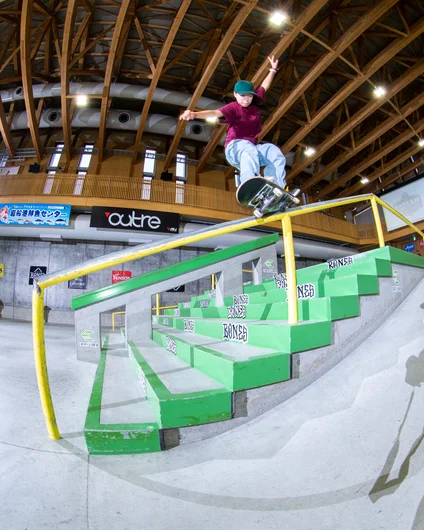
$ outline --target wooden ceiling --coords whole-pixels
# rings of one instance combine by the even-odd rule
[[[147,99],[140,103],[141,119],[133,146],[141,146],[143,132],[156,88],[174,89],[192,95],[189,108],[195,109],[202,95],[224,103],[230,100],[234,83],[239,79],[249,79],[259,85],[268,72],[267,55],[275,54],[280,59],[278,71],[268,95],[264,113],[263,139],[279,144],[285,154],[294,152],[293,163],[287,174],[288,181],[319,200],[378,191],[399,185],[422,170],[423,148],[417,144],[424,135],[424,2],[420,0],[274,0],[121,0],[4,0],[0,5],[0,90],[23,86],[25,101],[0,105],[0,131],[9,155],[13,156],[13,141],[10,125],[14,112],[26,110],[32,143],[40,160],[42,155],[38,125],[43,108],[49,105],[48,99],[33,100],[31,86],[35,83],[61,83],[61,107],[66,159],[70,160],[73,134],[71,123],[76,101],[69,94],[69,82],[74,81],[104,82],[103,94],[95,103],[100,110],[98,138],[99,172],[104,156],[107,114],[114,103],[109,91],[112,83],[123,82],[149,87]],[[225,127],[217,125],[207,146],[203,144],[197,171],[204,171],[225,131]],[[166,156],[165,167],[172,167],[186,122],[179,122]],[[289,19],[278,28],[268,20],[276,9],[285,12]],[[372,93],[376,86],[384,86],[387,94],[378,98]],[[133,147],[132,168],[137,160],[140,147]],[[307,146],[316,149],[312,156],[305,156]],[[120,99],[118,108],[125,108],[125,100]],[[184,109],[174,108],[176,116]],[[369,183],[360,183],[365,176]]]

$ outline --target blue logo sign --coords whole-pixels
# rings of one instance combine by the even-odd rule
[[[53,205],[49,204],[0,204],[0,225],[16,225],[39,226],[68,226],[71,212],[71,205],[67,205],[57,204]]]
[[[408,252],[413,252],[415,249],[415,244],[413,243],[407,243],[409,244],[404,244],[404,250]]]

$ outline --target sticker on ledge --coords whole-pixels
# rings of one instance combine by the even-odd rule
[[[163,325],[168,325],[169,319],[168,321],[168,317],[164,317],[163,320]]]
[[[184,319],[184,331],[188,331],[194,333],[195,331],[195,324],[194,320],[190,319]]]
[[[247,294],[243,294],[241,295],[233,295],[233,305],[248,305],[249,303],[249,295]]]
[[[141,388],[144,394],[146,395],[146,385],[145,376],[140,367],[139,365],[138,368],[138,380]]]
[[[275,275],[273,276],[275,283],[277,289],[286,289],[287,287],[287,275],[284,273],[280,273],[282,274]]]
[[[166,350],[169,351],[175,355],[177,354],[177,344],[175,340],[170,337],[166,336]]]
[[[235,342],[246,343],[248,340],[248,327],[244,324],[222,323],[223,328],[223,332],[222,339],[224,340],[237,341]]]
[[[180,309],[178,308],[176,309],[174,309],[174,316],[179,317],[180,315]]]
[[[227,309],[228,310],[227,314],[227,318],[230,319],[245,319],[246,317],[246,306],[244,305],[234,305],[232,306],[228,306]]]
[[[335,259],[329,260],[327,263],[329,271],[330,270],[341,267],[349,265],[354,263],[354,258],[350,256],[346,257]]]
[[[200,308],[208,308],[209,306],[209,300],[200,300]]]
[[[184,307],[185,309],[189,309],[190,307],[190,302],[184,302]]]
[[[216,292],[214,291],[210,292],[212,293],[208,293],[207,297],[210,299],[212,299],[216,298]]]

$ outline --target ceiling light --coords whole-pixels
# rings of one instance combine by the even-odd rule
[[[76,98],[76,104],[79,106],[86,106],[87,104],[87,96],[85,95],[78,95]]]
[[[365,184],[369,183],[369,179],[367,177],[363,177],[360,182],[363,184]]]
[[[206,122],[210,123],[212,124],[217,122],[218,120],[218,118],[216,117],[208,117],[210,118],[206,118]]]
[[[273,13],[269,20],[270,20],[271,23],[276,25],[280,25],[287,19],[287,15],[285,13],[277,11],[278,12]]]
[[[310,147],[309,147],[305,149],[305,155],[308,156],[308,157],[313,155],[314,153],[315,155],[316,150],[314,148]]]
[[[420,139],[418,143],[419,147],[424,147],[424,139]]]
[[[377,97],[381,97],[385,95],[387,92],[385,88],[381,86],[377,87],[376,87],[374,91],[374,95]]]

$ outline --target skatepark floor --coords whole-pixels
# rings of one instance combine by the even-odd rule
[[[348,357],[317,381],[289,400],[250,422],[209,440],[181,446],[167,452],[124,456],[88,456],[82,432],[96,366],[75,360],[73,328],[56,325],[46,325],[46,348],[50,381],[58,425],[63,438],[58,441],[49,440],[41,408],[34,367],[31,324],[0,319],[0,528],[10,530],[69,529],[73,530],[192,529],[367,530],[424,530],[424,284],[424,279],[384,324]]]

